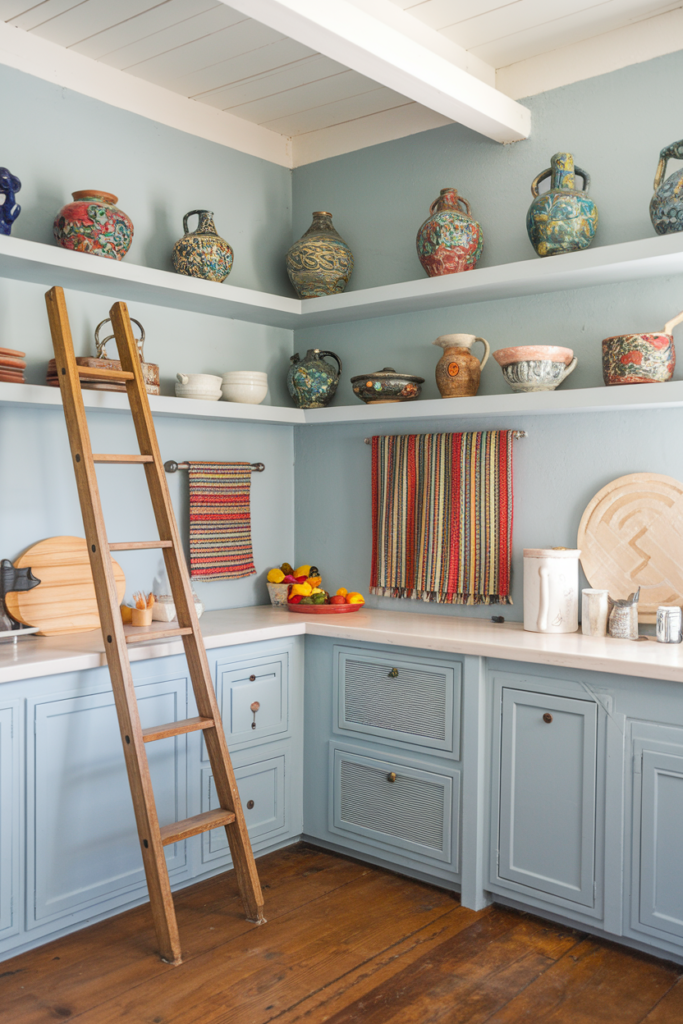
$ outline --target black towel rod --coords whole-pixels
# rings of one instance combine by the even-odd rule
[[[173,460],[169,460],[163,464],[167,473],[174,473],[180,470],[186,470],[190,467],[188,462],[181,462],[179,463]],[[256,472],[263,472],[265,469],[265,464],[259,462],[250,464],[251,471]]]

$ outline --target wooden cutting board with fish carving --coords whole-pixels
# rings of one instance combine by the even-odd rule
[[[39,635],[53,635],[74,633],[99,629],[100,623],[86,540],[79,537],[58,536],[49,538],[31,546],[14,562],[15,568],[30,567],[41,581],[40,585],[27,592],[11,592],[6,595],[5,602],[10,615],[22,624],[39,627]],[[120,566],[112,560],[119,604],[125,593],[125,576]]]
[[[639,620],[646,623],[655,623],[657,606],[661,604],[683,605],[683,483],[667,476],[651,473],[635,473],[615,479],[596,494],[584,512],[579,526],[577,547],[581,549],[581,564],[591,587],[608,590],[612,599],[623,599],[640,587]]]

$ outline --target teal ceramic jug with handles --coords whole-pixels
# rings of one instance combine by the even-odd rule
[[[528,211],[526,221],[529,238],[538,255],[542,257],[581,250],[588,247],[592,242],[597,228],[598,214],[596,205],[588,196],[590,176],[579,167],[575,167],[572,155],[566,152],[558,152],[551,159],[551,166],[536,177],[532,183],[531,190],[534,199]],[[539,184],[549,176],[551,180],[550,190],[539,194]],[[576,186],[576,174],[583,179],[584,188],[579,190]]]
[[[680,169],[665,179],[667,164],[670,159],[683,159],[683,139],[663,149],[660,153],[660,157],[653,186],[655,190],[650,203],[650,214],[653,225],[657,234],[666,234],[683,230],[683,169]]]

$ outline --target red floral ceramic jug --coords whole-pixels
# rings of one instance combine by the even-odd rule
[[[416,242],[418,255],[423,268],[430,277],[470,270],[476,266],[483,249],[483,233],[480,225],[472,218],[469,203],[453,188],[441,189],[440,196],[430,205],[430,215],[418,231]]]

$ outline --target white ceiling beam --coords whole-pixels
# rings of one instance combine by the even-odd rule
[[[527,138],[530,133],[530,110],[442,56],[442,51],[425,46],[424,35],[416,31],[409,34],[398,28],[393,18],[382,19],[376,15],[381,9],[377,3],[372,4],[372,13],[349,0],[220,0],[228,6],[243,13],[436,112],[498,142],[512,142]]]

